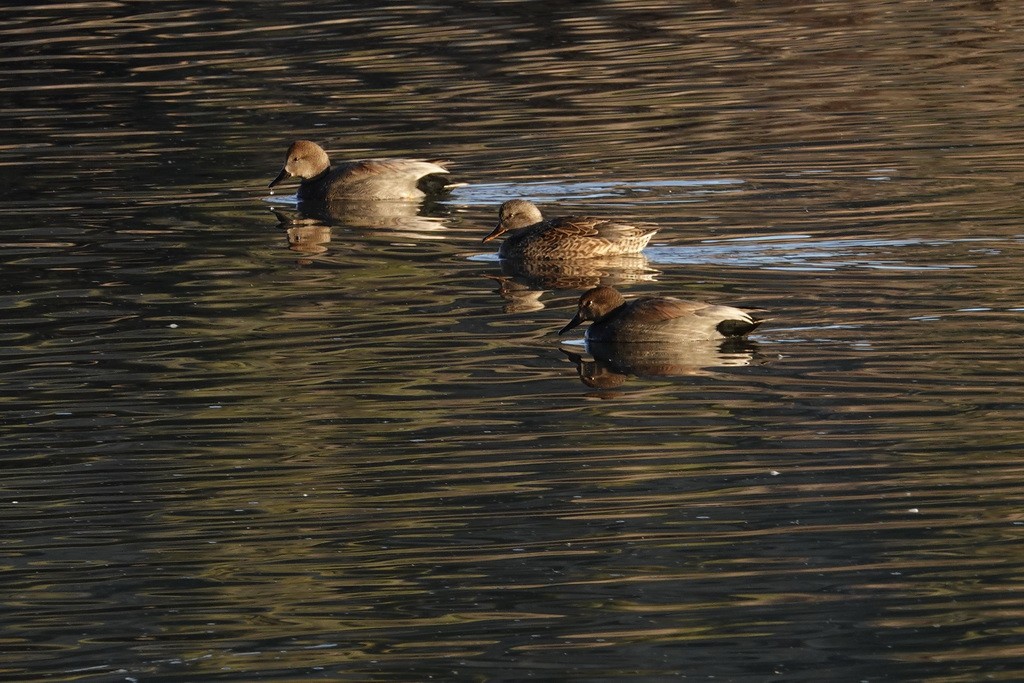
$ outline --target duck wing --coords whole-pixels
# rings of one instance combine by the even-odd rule
[[[767,320],[755,319],[747,312],[735,307],[664,297],[650,297],[636,300],[629,304],[628,315],[632,320],[641,320],[647,323],[668,322],[679,331],[685,331],[692,334],[711,334],[713,330],[725,337],[742,336],[752,331]]]
[[[607,220],[600,218],[580,216],[566,216],[551,219],[543,224],[545,231],[563,237],[590,237],[604,239],[613,242],[650,235],[657,233],[657,228],[649,226],[639,226]]]
[[[693,301],[667,297],[645,297],[636,299],[629,303],[630,314],[650,321],[665,321],[690,316],[705,317],[710,313],[709,309],[720,308],[730,308],[714,306],[705,302]]]
[[[416,159],[396,158],[382,158],[380,159],[368,159],[344,163],[339,168],[339,172],[353,179],[383,175],[394,177],[403,177],[415,180],[428,175],[450,173],[439,161],[428,161]]]
[[[449,170],[438,164],[418,159],[388,158],[353,161],[339,165],[328,180],[327,195],[329,199],[348,197],[362,199],[418,199],[444,185]],[[427,182],[437,178],[437,182]]]

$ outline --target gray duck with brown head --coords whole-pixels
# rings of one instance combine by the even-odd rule
[[[300,202],[329,202],[343,200],[420,200],[430,195],[443,193],[447,186],[449,172],[440,161],[397,158],[385,158],[351,161],[332,166],[327,153],[316,143],[306,140],[297,140],[289,147],[283,169],[268,186],[273,188],[288,177],[299,177],[301,182],[297,195]]]
[[[746,311],[730,306],[666,297],[644,297],[627,301],[615,288],[600,286],[589,290],[580,297],[576,314],[559,332],[559,336],[586,321],[593,321],[585,335],[588,341],[613,344],[637,342],[667,342],[709,339],[720,339],[745,336],[768,319],[755,319]]]

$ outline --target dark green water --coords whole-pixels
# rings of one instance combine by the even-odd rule
[[[1024,277],[1022,80],[1024,20],[1014,2],[413,2],[395,5],[288,2],[38,4],[0,10],[0,202],[0,443],[1,679],[14,681],[399,680],[1020,680],[1024,675],[1022,463]],[[610,366],[594,361],[576,338],[557,338],[583,287],[614,281],[628,294],[668,294],[767,309],[772,318],[744,348],[725,353],[702,345]],[[446,157],[463,186],[439,205],[352,210],[329,226],[297,222],[291,201],[266,190],[294,138],[317,139],[338,159],[375,155]],[[551,215],[579,212],[648,221],[662,226],[642,261],[524,271],[503,266],[480,239],[494,224],[498,203],[530,197]]]

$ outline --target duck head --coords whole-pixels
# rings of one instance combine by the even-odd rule
[[[481,241],[485,243],[494,239],[505,232],[533,225],[542,221],[542,215],[539,209],[529,201],[517,199],[504,202],[499,209],[499,220],[497,226]]]
[[[578,310],[572,319],[557,333],[561,335],[586,321],[597,321],[621,306],[625,304],[625,300],[621,294],[612,287],[604,286],[599,286],[589,290],[582,295],[578,302]]]
[[[305,180],[315,178],[331,168],[328,154],[316,143],[306,140],[300,140],[292,143],[287,153],[285,164],[280,173],[268,186],[272,188],[288,177],[298,177]]]

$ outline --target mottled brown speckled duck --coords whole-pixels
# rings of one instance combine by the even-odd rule
[[[502,204],[499,210],[499,224],[482,241],[487,242],[501,235],[506,235],[498,254],[506,258],[541,259],[576,259],[639,254],[657,232],[657,228],[631,225],[600,218],[573,216],[560,217],[544,220],[538,208],[527,200],[511,200]]]

